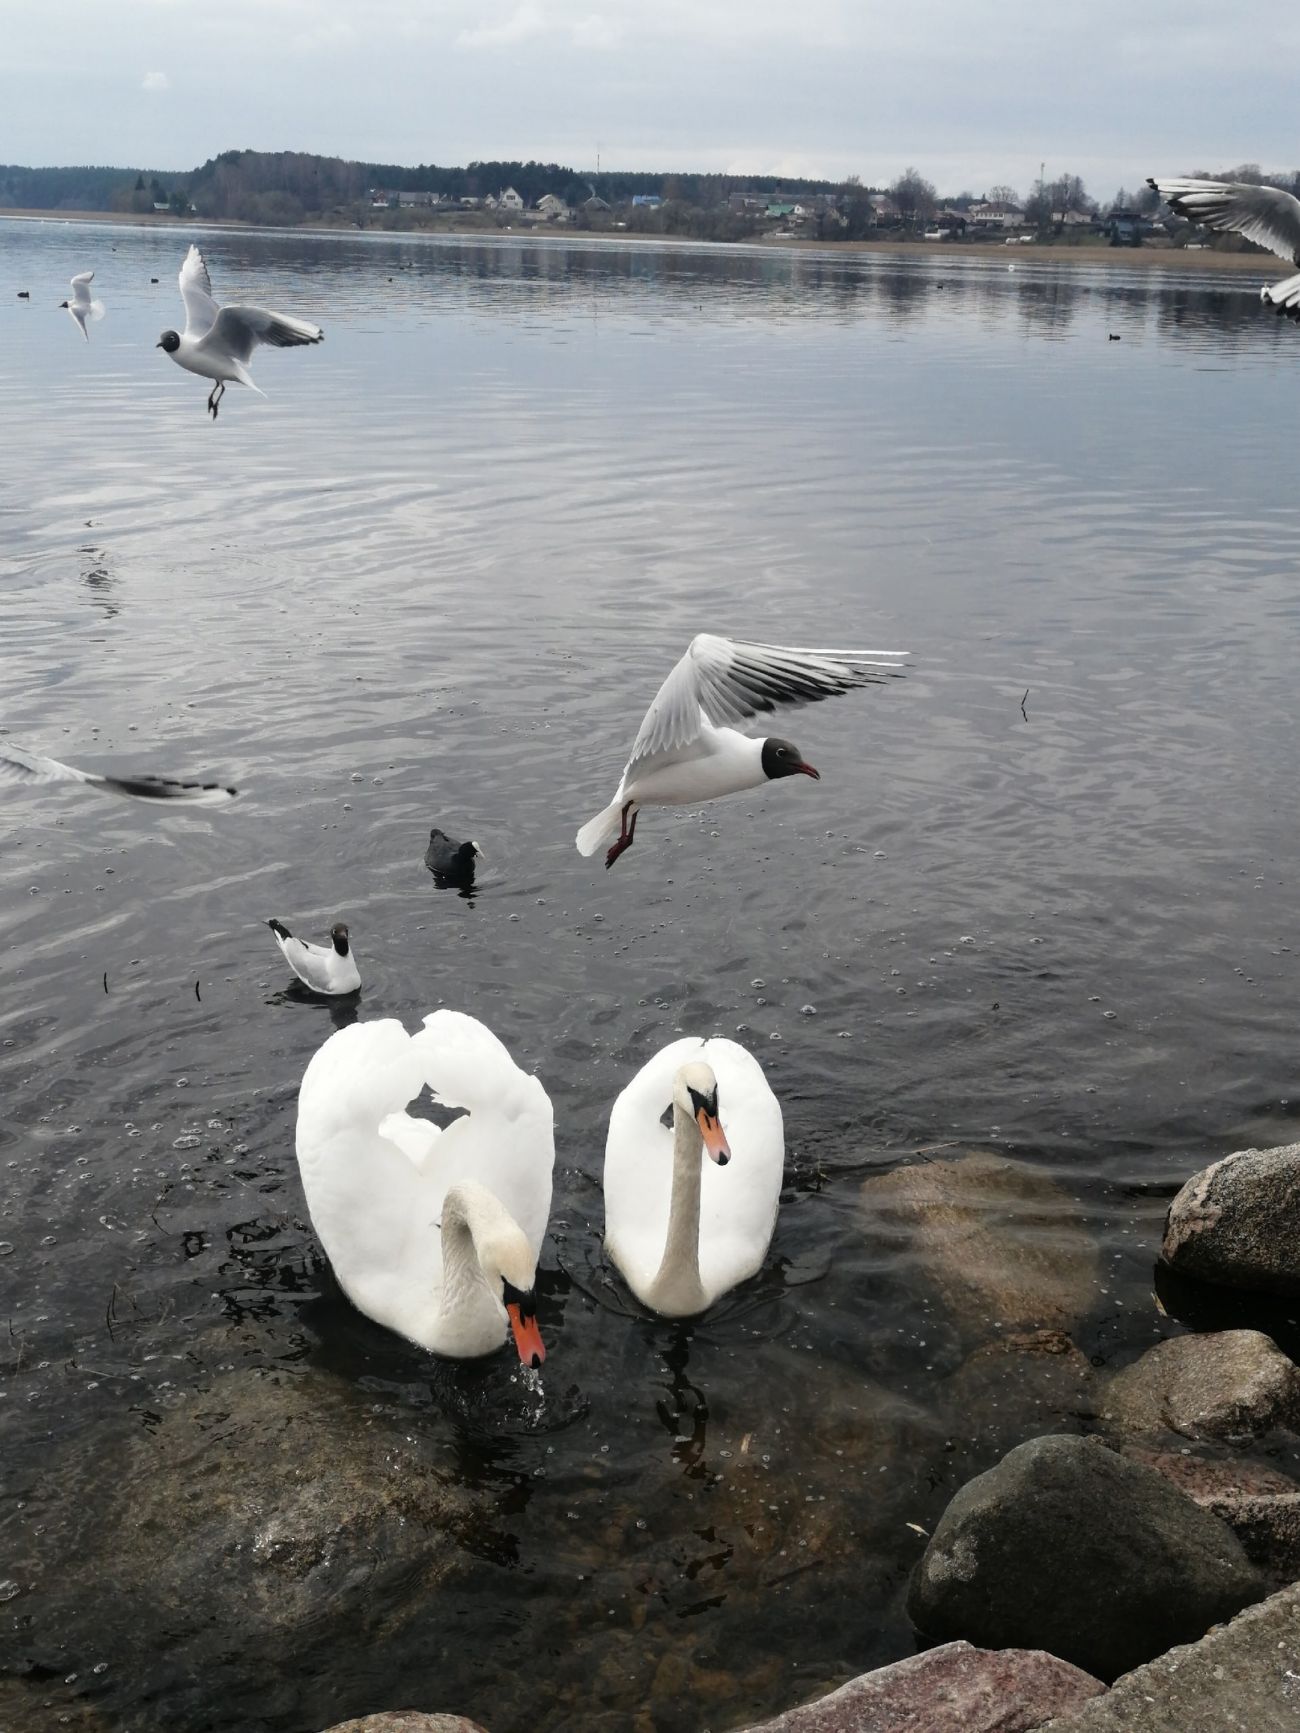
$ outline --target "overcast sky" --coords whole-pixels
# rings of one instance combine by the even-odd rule
[[[1102,198],[1150,173],[1224,167],[1249,159],[1275,170],[1300,165],[1294,102],[1300,23],[1278,0],[1084,0],[1073,8],[1038,0],[522,0],[0,0],[0,161],[25,164],[99,163],[185,170],[226,148],[297,149],[381,162],[460,164],[476,158],[531,158],[610,168],[807,174],[884,184],[912,163],[950,194],[1006,182],[1025,193],[1045,160],[1048,175],[1075,172]]]

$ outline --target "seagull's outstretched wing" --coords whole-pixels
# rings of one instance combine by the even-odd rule
[[[901,673],[902,651],[846,651],[788,648],[699,633],[660,688],[637,735],[625,775],[646,759],[685,750],[700,736],[704,722],[717,726],[737,723],[781,705],[795,706],[821,700]]]
[[[1237,232],[1294,264],[1300,264],[1300,202],[1288,192],[1269,186],[1196,179],[1149,179],[1147,184],[1160,193],[1177,216],[1215,230]]]
[[[232,787],[149,775],[110,776],[83,770],[50,757],[33,753],[13,743],[0,741],[0,786],[45,783],[64,781],[83,783],[104,791],[145,799],[217,804],[233,798],[238,791]]]
[[[324,333],[321,328],[306,321],[254,307],[232,305],[221,308],[212,326],[203,340],[206,347],[219,350],[245,365],[259,343],[282,348],[323,342]]]
[[[92,303],[89,287],[95,273],[91,271],[72,276],[70,282],[73,293],[73,306],[89,309]]]
[[[180,270],[179,282],[186,313],[185,335],[199,338],[208,331],[217,317],[219,308],[212,296],[210,279],[205,260],[196,245],[191,243]]]

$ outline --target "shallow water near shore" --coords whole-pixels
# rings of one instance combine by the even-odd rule
[[[232,386],[214,426],[202,386],[151,347],[181,315],[175,276],[187,231],[0,224],[0,723],[17,742],[87,765],[219,776],[244,791],[228,809],[172,812],[65,787],[4,792],[0,900],[8,943],[0,1021],[0,1297],[6,1561],[0,1562],[0,1672],[86,1698],[108,1729],[296,1733],[383,1706],[458,1710],[499,1733],[581,1726],[719,1733],[910,1650],[905,1577],[947,1496],[1007,1442],[948,1387],[973,1345],[898,1249],[863,1232],[860,1185],[918,1150],[1000,1149],[1050,1174],[1100,1251],[1095,1294],[1071,1334],[1097,1368],[1120,1364],[1175,1327],[1152,1299],[1152,1267],[1167,1199],[1194,1169],[1243,1144],[1292,1141],[1297,1009],[1293,681],[1300,621],[1290,430],[1300,334],[1265,314],[1248,274],[780,252],[241,232],[203,238],[216,292],[319,319],[323,348],[256,356],[265,402]],[[546,1367],[436,1365],[354,1314],[336,1290],[307,1221],[292,1152],[296,1086],[315,1047],[349,1016],[417,1018],[443,1002],[483,1017],[553,1096],[559,1160],[541,1309]],[[648,1054],[683,1032],[731,1034],[759,1056],[785,1109],[788,1186],[764,1275],[688,1327],[645,1317],[600,1257],[600,1170],[609,1104]],[[190,1514],[148,1529],[151,1489],[237,1424],[249,1482],[318,1404],[338,1453],[367,1429],[442,1488],[437,1583],[378,1552],[370,1591],[351,1577],[261,1654],[232,1632],[238,1598],[199,1578],[175,1603],[122,1558],[126,1540],[183,1555]],[[690,813],[648,813],[613,873],[575,854],[573,831],[607,800],[656,684],[699,628],[788,643],[911,649],[907,678],[781,720],[823,777]],[[365,984],[358,1008],[299,997],[262,922],[274,914],[308,935],[349,920]],[[479,840],[486,858],[472,899],[436,887],[422,860],[430,825]],[[58,304],[73,272],[91,268],[108,313],[85,341]]]

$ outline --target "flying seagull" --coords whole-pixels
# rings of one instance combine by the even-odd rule
[[[87,320],[102,318],[104,311],[103,303],[96,299],[92,299],[89,286],[94,276],[94,271],[74,275],[69,282],[73,292],[71,298],[60,303],[60,307],[69,311],[71,317],[80,328],[84,338],[88,341]]]
[[[1162,195],[1176,216],[1215,230],[1237,232],[1295,265],[1300,265],[1300,202],[1288,192],[1270,186],[1199,179],[1148,179],[1147,184]],[[1294,275],[1261,288],[1261,300],[1278,314],[1300,322],[1300,275]]]
[[[158,344],[180,367],[216,382],[206,403],[214,421],[228,381],[235,380],[264,396],[252,379],[247,366],[258,343],[286,347],[320,343],[324,334],[320,327],[297,318],[250,306],[218,306],[212,296],[207,266],[199,249],[191,243],[180,271],[179,282],[186,313],[185,333],[164,330]]]
[[[320,994],[331,996],[345,995],[359,990],[362,980],[351,948],[347,924],[337,923],[331,928],[331,945],[317,945],[297,938],[277,918],[267,921],[281,951],[293,972],[308,988]]]
[[[183,780],[141,773],[113,776],[87,771],[46,756],[33,753],[13,743],[0,741],[0,786],[65,781],[83,783],[107,792],[159,801],[184,801],[211,805],[224,802],[236,796],[237,789],[215,783]]]
[[[795,745],[779,737],[751,738],[726,725],[784,705],[808,704],[899,673],[903,651],[844,651],[785,648],[700,633],[663,683],[643,722],[613,801],[578,831],[575,846],[586,857],[608,843],[607,868],[632,844],[640,806],[694,804],[763,785],[765,781],[798,774],[820,778]]]

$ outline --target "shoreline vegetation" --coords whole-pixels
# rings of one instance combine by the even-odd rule
[[[311,220],[283,227],[227,218],[179,217],[170,213],[0,208],[0,222],[103,223],[117,226],[170,228],[185,233],[195,230],[387,235],[393,238],[445,238],[461,240],[535,240],[608,244],[630,243],[672,247],[731,247],[826,254],[926,256],[957,260],[969,258],[999,259],[1009,264],[1023,257],[1073,264],[1118,264],[1154,267],[1181,265],[1197,269],[1267,272],[1273,256],[1265,250],[1229,251],[1216,247],[1193,248],[1145,242],[1139,247],[1112,247],[1103,240],[1047,239],[1009,245],[1005,240],[930,240],[884,231],[875,238],[835,240],[789,235],[754,235],[735,240],[708,240],[690,236],[611,229],[591,229],[527,222],[514,226],[460,219],[405,228],[359,227],[353,222]]]

